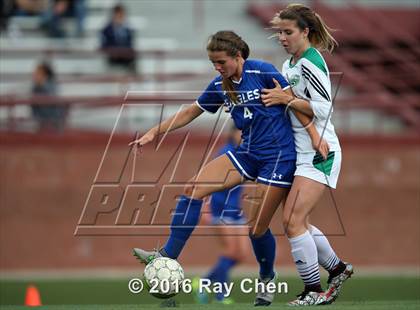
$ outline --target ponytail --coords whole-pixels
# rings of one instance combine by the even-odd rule
[[[318,13],[314,12],[315,17],[316,19],[316,23],[315,23],[317,31],[313,31],[313,37],[314,45],[320,49],[322,51],[327,51],[330,53],[332,53],[335,47],[338,46],[338,42],[335,39],[331,34],[334,30],[331,28],[326,24]]]

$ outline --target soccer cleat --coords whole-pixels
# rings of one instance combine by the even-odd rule
[[[218,304],[225,305],[231,305],[235,303],[235,302],[232,298],[228,297],[225,298],[221,299],[223,300],[218,300],[214,301]]]
[[[194,298],[197,304],[209,304],[210,300],[209,295],[205,290],[201,292],[199,290],[199,285],[200,287],[199,281],[200,283],[200,278],[196,277],[192,279],[192,288],[194,292]]]
[[[139,248],[134,248],[133,251],[133,255],[139,260],[143,263],[147,265],[148,264],[153,260],[156,258],[161,257],[162,257],[162,254],[158,251],[156,249],[152,251],[146,251]]]
[[[172,307],[179,307],[179,305],[175,299],[171,298],[164,300],[160,305],[161,308]]]
[[[328,297],[326,293],[322,292],[305,291],[298,295],[297,296],[298,298],[288,303],[287,305],[296,307],[297,306],[309,306],[320,305],[324,305],[328,303]]]
[[[330,275],[328,279],[328,288],[326,292],[330,297],[328,299],[328,303],[330,303],[334,302],[337,298],[340,292],[345,281],[350,278],[353,274],[354,270],[352,265],[348,263],[345,263],[346,267],[343,272],[342,272],[334,277]]]
[[[258,282],[260,283],[264,283],[265,289],[261,290],[259,284],[257,287],[257,293],[256,298],[254,302],[254,306],[270,306],[273,301],[274,297],[274,293],[269,292],[267,291],[267,287],[268,283],[274,283],[277,275],[275,274],[273,278],[269,279],[270,278],[263,279],[259,279]]]

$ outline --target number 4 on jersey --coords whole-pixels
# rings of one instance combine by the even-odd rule
[[[245,119],[247,118],[252,119],[253,115],[251,111],[246,107],[244,107],[244,115],[243,115]]]

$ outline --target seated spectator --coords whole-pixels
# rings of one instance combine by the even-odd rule
[[[2,0],[4,1],[0,1],[0,31],[4,31],[7,30],[9,18],[12,16],[15,9],[15,4],[13,0]]]
[[[63,18],[74,18],[76,23],[76,31],[75,35],[79,37],[84,36],[84,21],[86,13],[85,0],[49,0],[49,6],[47,10],[43,13],[42,20],[42,27],[46,30],[48,35],[52,37],[61,38],[68,36],[63,25]]]
[[[134,35],[133,30],[128,27],[126,23],[126,18],[125,9],[120,3],[113,8],[112,19],[106,27],[101,31],[101,48],[108,54],[108,62],[112,65],[117,65],[125,67],[134,72],[135,72],[136,62],[136,55],[133,46]]]
[[[49,130],[60,131],[64,130],[68,107],[64,105],[45,103],[47,99],[48,101],[51,100],[48,96],[53,96],[57,95],[57,87],[53,70],[49,64],[40,62],[34,70],[32,80],[33,78],[32,94],[33,94],[35,103],[31,107],[33,116],[37,122],[39,130]]]
[[[49,0],[15,0],[14,3],[14,10],[13,14],[17,16],[35,16],[40,15],[45,12],[48,8],[49,2]]]

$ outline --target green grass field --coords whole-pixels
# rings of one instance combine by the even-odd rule
[[[23,305],[26,286],[30,283],[35,284],[38,288],[41,294],[43,306],[37,309],[119,309],[161,308],[161,301],[151,296],[146,292],[135,294],[130,293],[128,289],[128,278],[120,280],[105,279],[101,280],[40,280],[28,282],[12,280],[0,280],[0,309],[26,309]],[[420,309],[420,279],[415,277],[356,277],[347,282],[339,299],[332,305],[326,306],[329,310],[360,309],[371,309],[375,310],[392,309]],[[236,285],[231,297],[237,302],[232,305],[226,306],[214,303],[207,305],[196,305],[191,294],[179,294],[175,299],[179,308],[186,309],[213,309],[228,308],[234,310],[255,308],[251,305],[255,294],[244,294],[240,292],[239,285]],[[277,294],[276,300],[271,308],[278,309],[287,309],[286,302],[294,297],[302,289],[300,281],[296,278],[282,278],[281,282],[288,282],[289,293]]]

